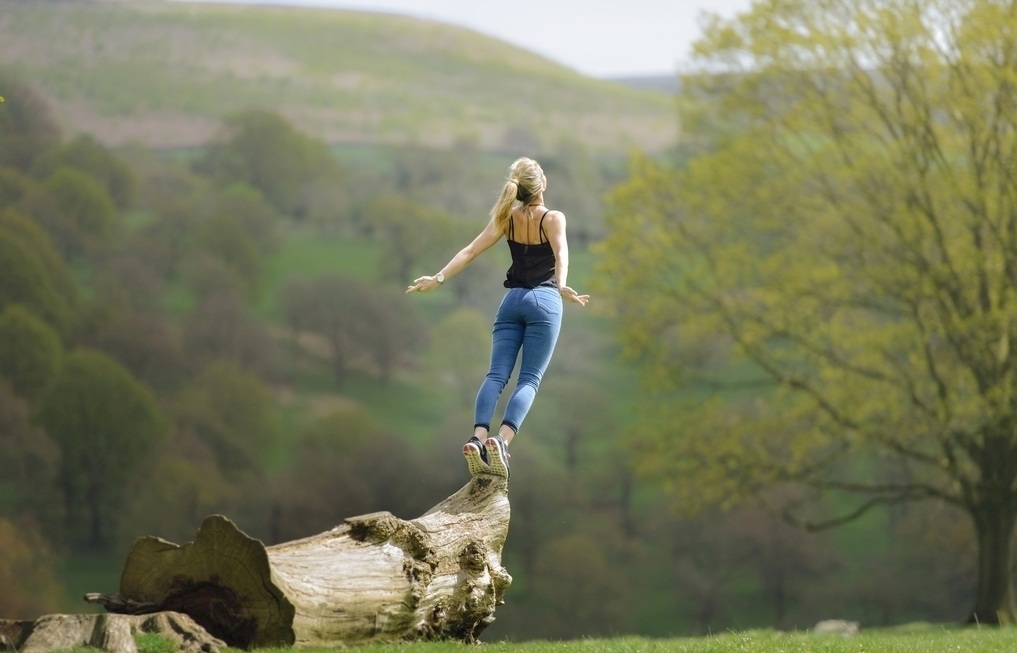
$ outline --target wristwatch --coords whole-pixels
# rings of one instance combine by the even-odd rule
[[[440,272],[439,271],[434,277],[436,281],[440,284],[444,284],[445,280],[445,275]]]

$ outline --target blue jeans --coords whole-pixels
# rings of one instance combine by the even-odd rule
[[[522,354],[516,387],[507,404],[502,424],[508,425],[514,432],[518,431],[532,404],[544,372],[550,361],[560,331],[562,315],[562,300],[558,288],[550,286],[540,286],[534,289],[512,288],[507,291],[498,309],[493,327],[490,369],[478,392],[475,407],[475,425],[489,429],[498,400],[514,368],[521,350]]]

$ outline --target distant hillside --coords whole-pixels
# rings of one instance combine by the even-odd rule
[[[593,151],[657,150],[672,144],[678,131],[673,99],[667,92],[633,88],[622,83],[586,77],[525,50],[472,31],[442,23],[389,14],[310,8],[203,4],[149,0],[0,0],[0,64],[39,91],[67,133],[90,133],[111,146],[134,141],[161,148],[200,145],[216,131],[224,114],[256,106],[281,112],[310,135],[334,143],[416,143],[442,145],[469,138],[485,149],[501,149],[507,143],[551,147],[564,140],[580,141]]]
[[[654,90],[663,91],[669,93],[677,93],[680,89],[680,79],[677,73],[669,75],[655,75],[633,76],[611,78],[611,80],[628,86],[632,88],[643,90]]]

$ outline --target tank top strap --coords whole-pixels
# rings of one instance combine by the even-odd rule
[[[543,221],[546,216],[550,211],[550,209],[547,209],[540,219],[539,224],[539,237],[541,243],[548,242],[548,239],[545,232],[543,228]]]

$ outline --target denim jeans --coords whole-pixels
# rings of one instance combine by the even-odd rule
[[[521,351],[520,367],[516,386],[507,404],[502,422],[518,432],[532,404],[544,372],[550,361],[560,331],[562,315],[562,301],[558,288],[551,286],[540,286],[534,289],[512,288],[507,291],[499,307],[493,326],[491,360],[489,371],[478,392],[475,407],[475,426],[481,426],[489,430],[494,411],[501,394],[509,379]]]

